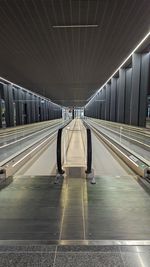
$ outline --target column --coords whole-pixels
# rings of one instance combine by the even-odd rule
[[[116,120],[116,94],[117,80],[116,78],[112,78],[111,81],[111,95],[110,110],[110,121],[111,121],[115,122]]]
[[[8,123],[7,126],[14,126],[15,124],[14,118],[15,114],[14,115],[15,111],[15,105],[13,97],[13,89],[12,85],[8,84],[10,85],[4,85],[5,98],[4,101],[5,99],[6,109],[6,113],[7,111],[6,118],[7,118],[6,123]]]
[[[139,105],[140,87],[140,81],[141,63],[141,55],[139,54],[134,53],[132,56],[132,77],[131,94],[130,111],[130,124],[133,125],[138,126],[139,124]]]
[[[107,84],[106,87],[106,120],[110,120],[110,98],[111,94],[110,89],[110,84]]]
[[[119,77],[118,92],[118,112],[117,121],[121,123],[124,123],[125,111],[125,69],[122,69],[122,67],[119,71]]]
[[[102,89],[102,97],[101,102],[102,110],[101,114],[103,115],[101,117],[104,121],[106,118],[105,119],[106,115],[105,112],[106,114],[105,110],[106,104],[106,87],[105,87],[103,88]]]
[[[146,53],[141,55],[141,73],[140,78],[141,76],[140,83],[140,87],[139,104],[139,126],[144,127],[146,126],[146,118],[147,100],[148,90],[149,74],[150,68],[149,70],[150,58],[149,53]]]
[[[125,81],[126,79],[125,83],[126,85],[125,94],[125,124],[130,124],[130,107],[131,93],[131,89],[132,73],[132,68],[129,68],[125,70]]]

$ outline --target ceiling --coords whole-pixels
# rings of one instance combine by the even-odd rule
[[[144,0],[80,0],[0,0],[0,76],[12,81],[35,92],[37,92],[64,106],[83,106],[95,92],[106,80],[150,29],[150,0]],[[99,27],[91,28],[55,28],[52,26],[65,25],[86,25],[88,24],[95,24]]]

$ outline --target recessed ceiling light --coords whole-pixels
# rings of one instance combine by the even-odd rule
[[[89,24],[85,25],[52,25],[52,28],[96,28],[100,25],[94,24]]]

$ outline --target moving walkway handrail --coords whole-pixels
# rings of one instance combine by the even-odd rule
[[[57,172],[62,175],[63,173],[64,175],[64,170],[62,168],[62,157],[61,159],[62,151],[62,144],[61,146],[62,140],[62,132],[65,127],[70,123],[70,119],[69,122],[68,121],[65,125],[58,129],[57,140],[57,150],[56,148],[57,152],[56,150],[57,160]]]
[[[92,145],[91,132],[90,127],[89,129],[86,125],[87,139],[87,166],[86,173],[88,174],[92,172]]]
[[[83,123],[86,129],[87,137],[87,168],[85,172],[88,174],[92,173],[92,141],[91,134],[91,130],[88,126],[84,120]]]

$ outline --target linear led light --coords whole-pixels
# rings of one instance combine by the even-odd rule
[[[120,65],[114,72],[107,80],[98,90],[90,100],[85,106],[86,107],[94,98],[97,94],[97,93],[101,91],[102,89],[108,82],[118,71],[128,60],[133,54],[144,42],[150,35],[150,30],[140,42],[131,52]]]
[[[85,25],[52,25],[52,28],[96,28],[100,25],[94,24],[89,24]]]

